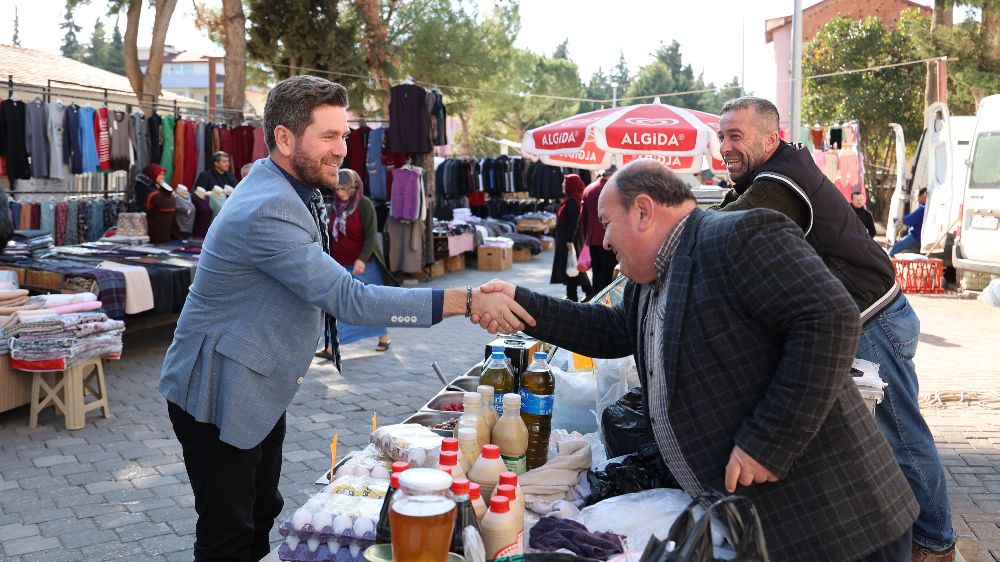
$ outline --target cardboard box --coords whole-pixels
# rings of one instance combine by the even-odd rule
[[[446,274],[445,264],[444,260],[438,260],[430,266],[424,268],[425,272],[432,278],[437,278],[442,276]]]
[[[513,262],[528,262],[533,260],[534,256],[532,255],[530,247],[524,247],[518,248],[514,247],[513,250]]]
[[[480,247],[478,250],[478,270],[483,271],[502,271],[511,268],[513,263],[512,248]]]
[[[547,236],[541,236],[540,238],[542,251],[546,251],[550,250],[554,248],[554,238]]]
[[[540,350],[540,341],[520,333],[518,334],[499,337],[488,343],[485,348],[485,360],[488,362],[493,346],[498,345],[504,347],[506,356],[510,359],[514,373],[516,382],[519,388],[521,375],[530,366],[535,352]]]
[[[455,256],[451,256],[445,260],[445,268],[447,272],[455,272],[465,270],[466,268],[465,254],[462,253]]]

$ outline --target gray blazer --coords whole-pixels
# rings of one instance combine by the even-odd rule
[[[218,426],[221,440],[243,450],[256,446],[269,433],[292,400],[307,371],[322,334],[322,310],[352,324],[384,326],[430,326],[433,322],[433,292],[429,289],[406,289],[362,284],[322,250],[319,230],[305,204],[270,158],[258,160],[211,225],[204,243],[196,274],[162,367],[159,388],[165,399],[176,404],[200,421]]]

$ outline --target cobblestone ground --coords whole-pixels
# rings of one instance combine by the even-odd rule
[[[167,418],[165,404],[156,387],[160,365],[172,334],[170,327],[127,335],[125,358],[106,367],[112,417],[106,419],[90,413],[85,429],[69,432],[49,413],[35,430],[27,429],[27,407],[0,414],[0,561],[190,560],[195,520],[192,497],[177,443]],[[431,329],[395,329],[390,352],[374,352],[374,341],[346,346],[343,376],[327,362],[314,362],[288,413],[281,488],[288,515],[317,489],[313,482],[329,465],[328,444],[333,432],[339,433],[341,452],[365,445],[374,408],[382,424],[402,421],[441,387],[428,364],[437,360],[449,378],[459,375],[480,359],[489,336],[463,319],[450,319]],[[980,560],[1000,560],[1000,423],[987,395],[1000,384],[995,350],[1000,349],[1000,313],[978,302],[950,297],[915,296],[911,299],[923,322],[918,364],[923,392],[941,391],[939,405],[928,405],[925,410],[952,478],[949,482],[957,528],[980,541]],[[466,271],[447,275],[420,286],[442,287],[476,285],[496,276],[560,297],[562,287],[548,284],[552,252],[501,273]],[[958,402],[958,390],[966,390],[973,401]]]

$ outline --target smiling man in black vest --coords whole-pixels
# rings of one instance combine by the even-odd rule
[[[922,511],[913,527],[912,561],[945,562],[954,560],[955,533],[953,529],[945,475],[932,435],[919,411],[917,376],[913,361],[919,334],[919,320],[895,281],[894,269],[887,255],[871,238],[846,199],[815,164],[810,150],[785,143],[779,138],[779,114],[771,101],[751,96],[728,101],[722,109],[719,134],[723,159],[735,185],[718,208],[724,212],[768,207],[788,215],[800,228],[835,277],[843,283],[859,309],[863,326],[856,357],[880,364],[879,375],[887,384],[884,402],[876,408],[876,421],[890,444]]]

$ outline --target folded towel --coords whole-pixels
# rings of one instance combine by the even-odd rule
[[[621,538],[613,533],[591,532],[583,525],[573,520],[546,517],[539,520],[530,531],[529,546],[543,552],[552,552],[562,549],[566,549],[580,556],[604,560],[614,554],[623,553]]]
[[[8,289],[6,290],[0,290],[0,299],[8,299],[18,297],[27,296],[29,293],[29,291],[24,289]]]
[[[529,471],[519,476],[519,483],[525,496],[526,505],[535,502],[551,502],[568,499],[572,488],[579,482],[581,475],[591,468],[592,453],[590,444],[582,440],[570,440],[558,443],[558,455],[542,466]]]
[[[41,304],[43,308],[48,308],[65,305],[79,303],[97,301],[97,295],[88,291],[83,293],[65,294],[51,294],[35,296],[32,300]]]

